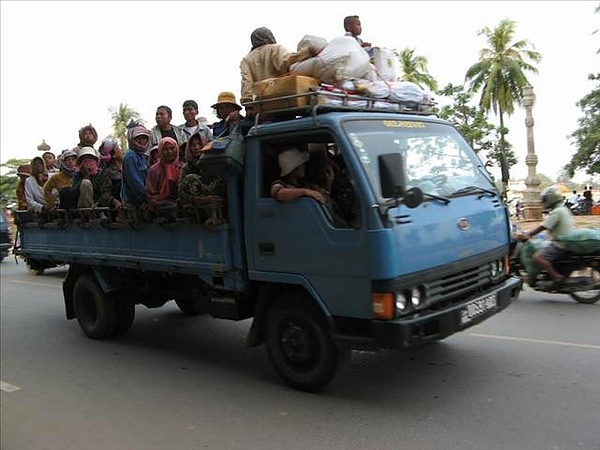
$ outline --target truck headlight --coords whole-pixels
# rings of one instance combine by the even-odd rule
[[[402,312],[405,310],[409,302],[408,295],[407,297],[406,293],[401,292],[396,294],[396,307],[397,311]]]
[[[423,291],[420,288],[416,287],[412,289],[411,290],[411,302],[414,307],[418,307],[422,302],[424,299]]]
[[[504,263],[502,259],[498,260],[496,260],[489,263],[490,271],[490,275],[493,280],[495,280],[502,276],[504,272]]]

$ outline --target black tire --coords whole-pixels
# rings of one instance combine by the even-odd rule
[[[351,350],[347,348],[338,348],[334,343],[328,330],[324,316],[314,305],[310,299],[298,294],[289,294],[275,301],[267,313],[265,328],[265,341],[269,357],[276,370],[285,383],[298,390],[309,392],[316,392],[333,387],[345,374],[350,364]]]
[[[600,300],[600,270],[595,267],[586,267],[585,269],[571,272],[569,276],[575,277],[579,277],[583,276],[592,278],[597,288],[591,290],[576,292],[569,293],[570,296],[575,300],[580,303],[589,304],[593,304]]]
[[[121,335],[126,333],[130,329],[134,322],[135,316],[135,303],[121,295],[116,299],[117,317],[117,323],[115,333],[115,335]]]
[[[73,300],[75,313],[79,324],[84,333],[90,338],[99,340],[111,337],[117,329],[118,317],[117,308],[114,296],[105,294],[101,289],[93,275],[88,273],[79,277],[75,284],[73,294]]]

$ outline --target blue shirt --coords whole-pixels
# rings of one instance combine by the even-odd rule
[[[149,166],[147,155],[131,150],[127,150],[124,155],[123,160],[122,176],[121,197],[122,201],[138,206],[146,202],[146,190],[145,186],[147,174]]]

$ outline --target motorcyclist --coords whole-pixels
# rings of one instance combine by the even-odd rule
[[[544,221],[538,226],[527,232],[520,232],[516,233],[515,238],[519,241],[525,241],[547,229],[551,239],[549,243],[536,252],[532,257],[533,261],[541,268],[547,272],[549,276],[553,279],[557,287],[563,285],[574,284],[576,280],[564,276],[555,269],[553,263],[565,255],[567,252],[560,240],[570,233],[573,229],[573,219],[572,214],[567,207],[563,205],[564,197],[556,186],[550,186],[541,193],[543,207],[548,210],[548,214]],[[535,280],[530,280],[530,285],[535,286]]]

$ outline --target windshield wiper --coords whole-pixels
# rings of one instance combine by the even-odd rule
[[[452,201],[449,198],[441,196],[439,196],[425,192],[423,192],[423,195],[424,197],[432,199],[437,200],[444,203],[444,204],[448,204]]]
[[[450,197],[472,194],[473,193],[479,193],[483,194],[477,198],[480,198],[484,196],[484,194],[488,194],[492,196],[496,196],[497,194],[495,191],[477,186],[466,186],[452,193]]]
[[[381,205],[383,211],[387,211],[389,208],[396,207],[402,204],[401,200],[391,198],[385,200]],[[421,194],[426,198],[440,201],[446,205],[450,203],[451,201],[449,198],[424,192]]]

